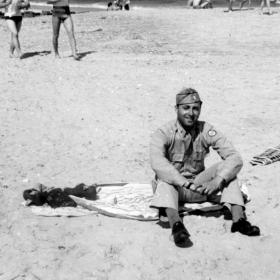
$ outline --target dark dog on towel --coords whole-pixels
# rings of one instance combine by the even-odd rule
[[[96,200],[97,196],[96,185],[88,186],[82,183],[72,188],[53,188],[47,187],[41,184],[38,185],[38,188],[34,188],[26,190],[22,193],[24,198],[27,202],[28,206],[33,205],[40,206],[46,203],[53,208],[62,207],[76,207],[77,205],[75,201],[68,195],[72,195],[90,200]]]

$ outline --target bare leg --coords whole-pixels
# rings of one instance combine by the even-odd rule
[[[264,1],[266,0],[262,0],[261,2],[260,9],[260,13],[263,13]]]
[[[233,0],[228,0],[228,10],[224,12],[230,12],[234,10],[232,8],[233,4]]]
[[[241,10],[246,2],[248,2],[248,0],[244,0],[242,1],[241,1],[239,9]]]
[[[187,5],[187,7],[191,7],[193,4],[193,0],[188,0]]]
[[[11,32],[10,46],[9,54],[10,52],[9,57],[12,58],[14,57],[14,53],[15,47],[13,41],[13,36]]]
[[[17,39],[18,50],[15,46],[15,48],[17,51],[18,57],[21,58],[22,54],[19,41],[19,33],[22,25],[22,21],[20,21],[16,23],[17,34],[16,41]]]
[[[53,34],[53,47],[56,59],[57,58],[61,57],[59,56],[58,47],[58,41],[60,29],[61,21],[58,17],[54,16],[52,16],[52,20]]]
[[[74,34],[74,26],[73,21],[71,16],[70,16],[66,19],[65,19],[64,23],[63,23],[67,33],[69,39],[70,47],[71,45],[72,54],[74,59],[77,60],[79,59],[79,57],[77,53],[76,42]]]
[[[270,0],[264,0],[266,1],[266,5],[268,10],[268,14],[271,15],[272,13],[270,7]]]
[[[11,33],[10,51],[10,55],[14,56],[13,55],[14,50],[16,50],[17,56],[18,57],[20,58],[22,54],[21,52],[19,40],[19,33],[21,26],[21,22],[18,22],[17,24],[12,20],[8,19],[6,20],[7,24],[7,25]]]

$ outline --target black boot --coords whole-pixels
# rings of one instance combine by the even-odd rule
[[[242,234],[249,236],[258,236],[260,235],[260,231],[259,227],[251,225],[248,221],[243,218],[242,218],[237,221],[238,222],[233,223],[231,228],[231,232],[239,232]]]
[[[179,221],[175,223],[172,228],[172,233],[176,246],[185,248],[187,247],[191,247],[193,244],[190,239],[189,240],[190,235],[181,221]]]

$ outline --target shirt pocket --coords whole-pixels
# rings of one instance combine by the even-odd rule
[[[206,155],[206,151],[201,149],[198,149],[194,151],[193,154],[192,158],[193,162],[193,166],[197,171],[201,171],[204,170],[205,166],[204,168],[204,160]]]
[[[173,153],[171,156],[171,161],[174,167],[178,170],[180,170],[184,165],[184,153]]]

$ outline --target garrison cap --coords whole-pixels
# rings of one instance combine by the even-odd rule
[[[198,93],[195,89],[189,88],[183,88],[176,96],[176,105],[187,104],[194,103],[198,103],[202,104],[202,102]]]

